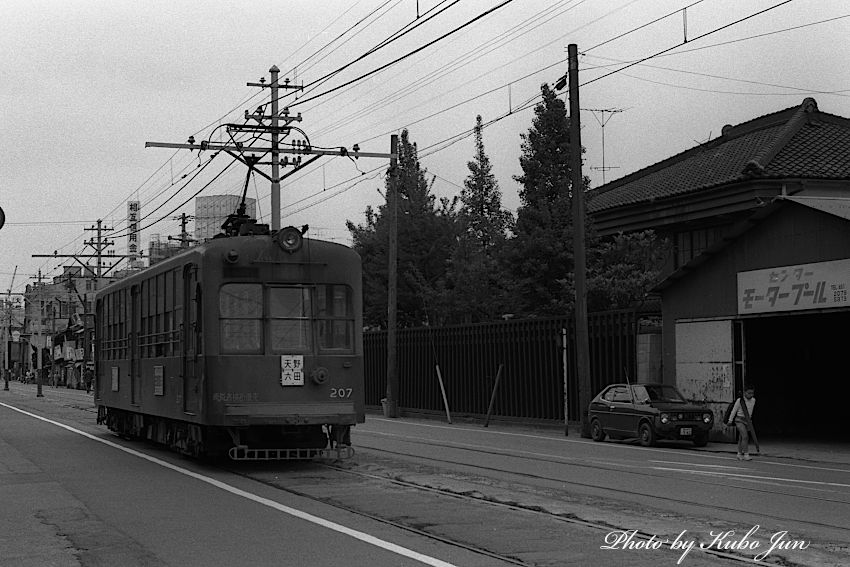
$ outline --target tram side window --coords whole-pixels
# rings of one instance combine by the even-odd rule
[[[354,319],[351,287],[344,285],[319,285],[317,289],[317,318],[319,342],[319,349],[325,351],[353,351],[354,345]]]
[[[269,310],[271,351],[278,354],[310,351],[312,347],[311,343],[310,322],[309,315],[311,311],[309,289],[305,287],[271,287],[269,291]]]
[[[262,325],[263,306],[262,297],[262,285],[256,284],[231,283],[223,285],[220,292],[219,299],[221,353],[261,353],[263,344]]]

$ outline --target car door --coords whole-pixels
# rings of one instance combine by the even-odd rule
[[[615,430],[621,434],[632,436],[636,435],[638,418],[637,411],[634,404],[633,396],[628,387],[623,386],[616,389],[613,393],[613,398],[610,411],[611,430]]]
[[[591,403],[591,418],[597,418],[603,430],[610,431],[613,426],[612,416],[613,417],[612,411],[615,407],[612,402],[616,387],[612,386],[602,393],[597,400]]]

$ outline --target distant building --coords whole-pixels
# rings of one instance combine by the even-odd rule
[[[179,241],[160,240],[160,234],[152,234],[150,238],[148,253],[149,266],[152,266],[163,260],[179,253],[184,249]]]
[[[221,226],[227,218],[227,216],[236,212],[242,198],[238,195],[213,195],[211,196],[197,197],[195,203],[195,240],[199,243],[212,238],[222,232]],[[256,218],[256,199],[246,198],[246,214],[252,218]]]

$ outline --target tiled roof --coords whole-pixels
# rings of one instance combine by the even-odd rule
[[[725,127],[721,137],[600,187],[589,193],[588,210],[591,214],[605,210],[668,198],[755,177],[850,179],[850,120],[818,112],[816,101],[807,97],[802,105],[758,118],[734,127]]]

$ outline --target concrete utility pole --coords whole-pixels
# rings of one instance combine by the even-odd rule
[[[385,417],[395,418],[399,416],[398,411],[398,393],[399,383],[397,361],[397,281],[398,200],[397,156],[390,159],[389,181],[387,192],[387,206],[390,217],[390,223],[388,249],[388,313],[387,336],[387,383],[386,398],[383,409]],[[398,156],[398,135],[391,135],[391,155]]]
[[[569,44],[568,49],[570,123],[571,173],[573,216],[575,310],[576,355],[579,391],[579,407],[582,437],[590,437],[587,413],[591,397],[590,390],[591,386],[586,287],[585,215],[584,194],[584,183],[582,171],[580,117],[577,44]]]
[[[258,107],[254,113],[245,112],[245,122],[241,124],[229,123],[225,125],[231,137],[231,143],[203,141],[196,143],[192,135],[186,143],[145,142],[145,147],[173,148],[203,151],[224,152],[246,165],[254,172],[271,182],[271,231],[280,230],[280,181],[313,162],[321,156],[342,156],[354,159],[366,157],[392,158],[391,154],[362,152],[356,144],[350,150],[345,147],[334,149],[313,149],[306,133],[291,123],[302,121],[301,113],[291,117],[288,107],[279,110],[280,89],[300,89],[304,87],[289,84],[289,78],[279,83],[279,69],[274,65],[270,69],[271,83],[262,79],[257,83],[246,83],[249,87],[270,88],[271,115],[265,114],[265,104]],[[258,139],[262,133],[272,137],[270,146],[246,145],[232,138],[235,133],[251,133]],[[304,138],[281,144],[281,141],[295,131]],[[280,166],[294,166],[286,175],[280,175]],[[270,174],[255,166],[271,166]],[[282,154],[296,154],[297,158],[278,157]],[[314,157],[302,163],[302,155],[310,155]]]

